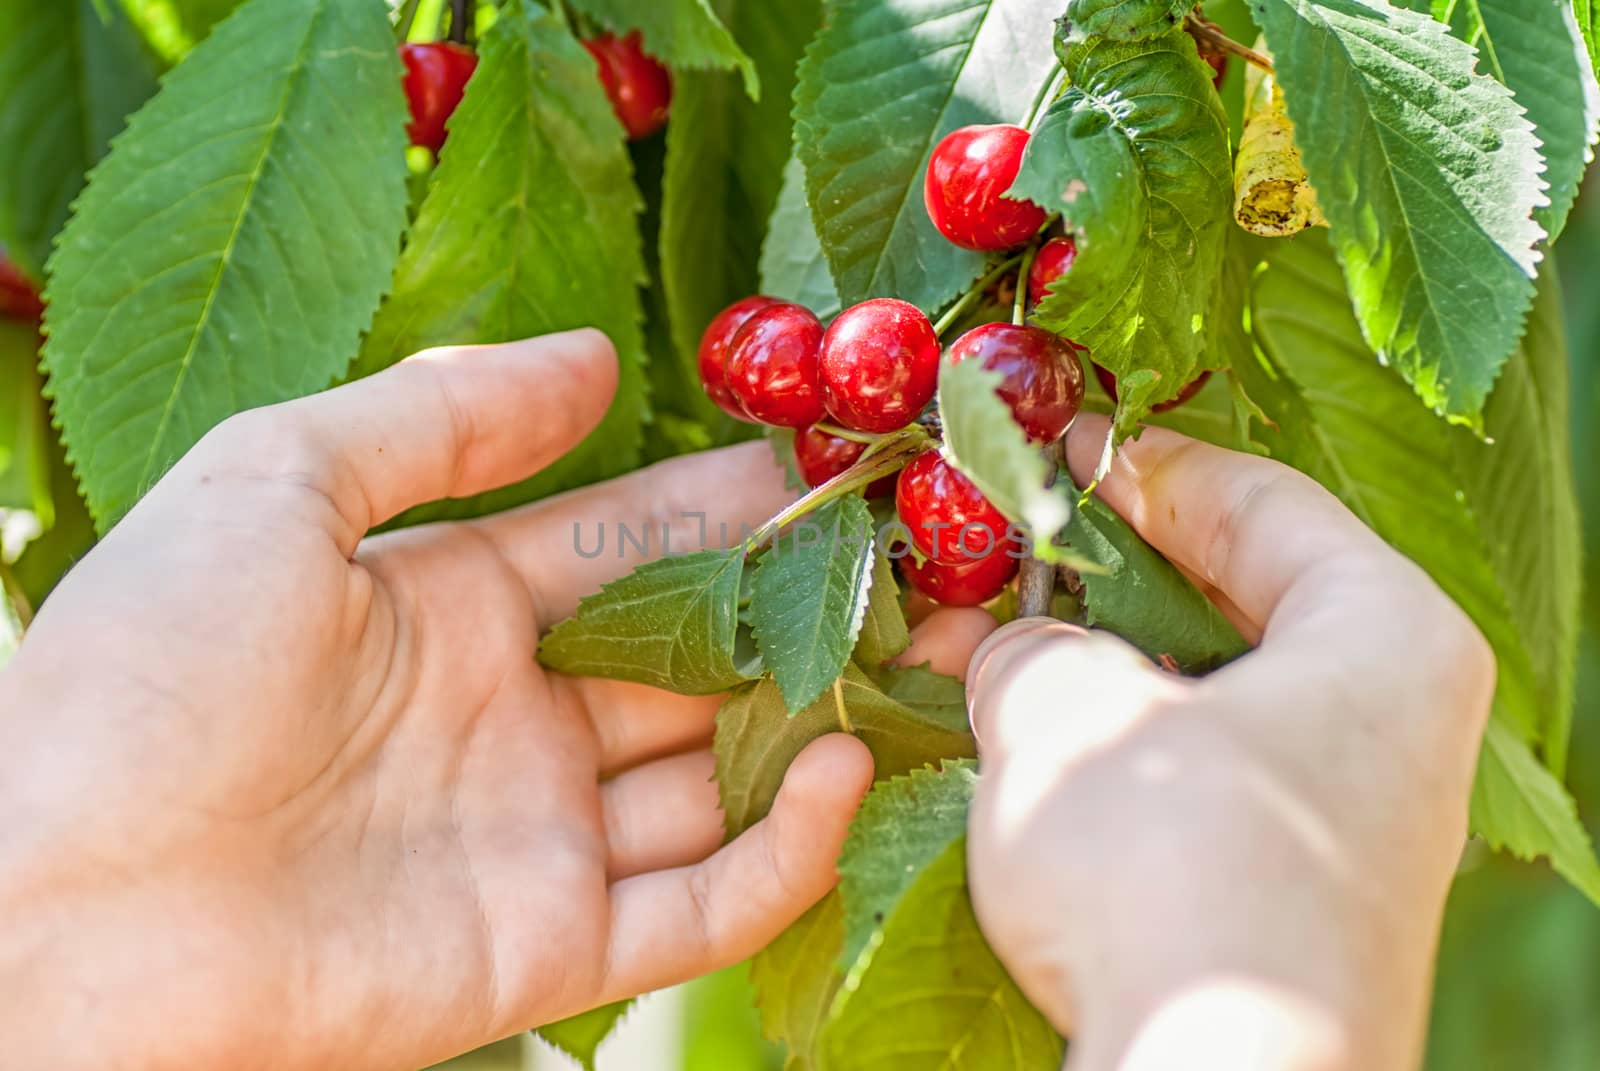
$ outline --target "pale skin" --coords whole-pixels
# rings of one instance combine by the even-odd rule
[[[873,771],[865,747],[847,735],[823,737],[798,757],[769,818],[724,846],[708,750],[717,701],[547,673],[530,657],[540,633],[640,557],[583,559],[572,550],[572,523],[674,521],[675,534],[762,521],[789,498],[763,443],[702,455],[486,520],[368,535],[407,506],[514,483],[557,459],[599,421],[616,382],[615,354],[596,332],[578,332],[508,346],[431,352],[355,386],[235,418],[202,441],[68,577],[0,679],[0,814],[0,1029],[18,1066],[63,1068],[413,1069],[502,1036],[739,961],[758,950],[834,884],[837,850]],[[991,942],[1036,1003],[1074,1038],[1074,1071],[1162,1069],[1179,1050],[1187,1068],[1400,1069],[1415,1063],[1443,894],[1464,834],[1466,791],[1494,672],[1482,641],[1447,599],[1314,486],[1270,464],[1152,432],[1128,452],[1101,492],[1162,550],[1207,585],[1261,650],[1201,683],[1175,680],[1111,638],[1026,622],[1008,627],[973,657],[969,693],[985,773],[971,829],[973,899]],[[959,674],[994,624],[983,611],[946,611],[922,621],[907,659]],[[1096,427],[1086,418],[1071,440],[1075,465],[1092,453]]]

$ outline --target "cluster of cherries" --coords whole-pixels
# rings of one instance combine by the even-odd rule
[[[659,131],[667,122],[672,92],[670,72],[643,49],[641,34],[635,30],[623,37],[604,33],[582,42],[597,62],[599,77],[611,104],[631,140],[640,140]],[[451,41],[404,44],[399,50],[406,70],[404,85],[411,113],[408,135],[413,144],[438,152],[446,139],[446,123],[462,99],[466,85],[476,69],[478,58],[470,48]]]
[[[841,474],[863,457],[872,436],[895,432],[920,418],[935,396],[941,359],[941,341],[925,313],[907,302],[888,298],[870,299],[843,311],[825,328],[809,308],[757,295],[734,303],[710,322],[698,349],[699,371],[706,394],[722,409],[738,419],[796,429],[794,448],[799,473],[814,488]],[[975,605],[993,599],[1016,575],[1023,551],[1008,519],[934,448],[915,456],[892,483],[897,512],[915,552],[899,560],[904,574],[917,589],[945,605]],[[950,133],[935,150],[924,182],[927,211],[940,232],[960,247],[987,252],[1006,250],[1031,240],[1048,221],[1043,208],[1003,196],[1017,174],[1029,134],[1016,126],[972,126]],[[997,391],[1031,440],[1045,445],[1062,436],[1083,404],[1085,377],[1074,344],[1036,326],[989,322],[964,333],[949,348],[949,362],[975,360],[1003,377]],[[1030,292],[1039,293],[1070,266],[1076,250],[1070,239],[1056,238],[1042,245],[1028,276]],[[870,496],[890,494],[887,479],[867,488]]]

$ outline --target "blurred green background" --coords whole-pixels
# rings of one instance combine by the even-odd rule
[[[1523,865],[1471,845],[1450,899],[1443,934],[1427,1060],[1427,1071],[1595,1071],[1600,1068],[1600,912],[1542,865]],[[1600,839],[1600,182],[1592,181],[1555,253],[1564,287],[1571,359],[1573,447],[1587,542],[1583,637],[1580,651],[1579,690],[1569,777],[1590,833]],[[761,1042],[742,970],[736,969],[686,988],[664,1007],[645,1010],[630,1032],[600,1050],[599,1071],[779,1071],[782,1056]],[[572,1067],[538,1043],[515,1039],[445,1065],[451,1071],[548,1071]]]

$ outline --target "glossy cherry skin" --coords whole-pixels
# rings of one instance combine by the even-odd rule
[[[900,560],[901,570],[913,587],[936,602],[946,606],[961,607],[981,605],[998,596],[1018,573],[1021,564],[1013,544],[1007,544],[985,556],[954,565],[946,564],[929,559],[919,563],[910,554]]]
[[[794,454],[799,474],[809,487],[818,487],[849,469],[866,450],[866,444],[836,436],[815,426],[809,426],[796,432],[794,443]],[[891,475],[874,481],[866,488],[866,497],[871,498],[887,497],[895,493],[895,476]]]
[[[41,319],[44,309],[40,296],[30,280],[16,266],[3,256],[0,256],[0,315],[7,318],[36,323]]]
[[[1075,241],[1069,237],[1058,237],[1046,242],[1039,248],[1029,272],[1028,283],[1029,290],[1028,299],[1030,306],[1044,298],[1050,285],[1067,272],[1075,261],[1077,253]]]
[[[926,315],[915,306],[894,298],[868,300],[843,311],[826,330],[818,362],[826,408],[838,425],[864,432],[883,433],[898,429],[915,420],[935,394],[940,356],[940,343]]]
[[[757,295],[734,302],[717,315],[707,327],[701,338],[698,348],[698,368],[703,387],[709,398],[725,412],[737,419],[747,422],[751,419],[729,390],[726,378],[726,363],[730,344],[734,335],[752,316],[763,309],[779,303],[778,299]]]
[[[597,61],[601,82],[616,114],[631,140],[641,140],[659,131],[668,121],[672,91],[670,71],[643,50],[641,33],[636,30],[620,38],[609,33],[582,42]]]
[[[926,210],[938,230],[955,245],[978,251],[1006,250],[1027,240],[1043,226],[1047,217],[1045,210],[1029,201],[1004,197],[1017,176],[1030,134],[1020,127],[1007,125],[967,126],[948,134],[935,149],[926,172],[924,191]]]
[[[728,389],[749,417],[764,424],[800,428],[824,418],[824,410],[817,363],[823,332],[821,323],[807,308],[791,303],[779,302],[753,313],[732,337],[725,366]]]
[[[947,462],[936,449],[920,454],[901,471],[896,488],[896,508],[900,520],[910,532],[912,543],[920,553],[943,564],[961,564],[987,555],[1006,539],[1010,522],[969,479]]]
[[[1152,412],[1163,413],[1174,409],[1186,403],[1199,393],[1211,377],[1211,370],[1203,371],[1195,380],[1185,386],[1176,397],[1150,407]],[[1117,380],[1113,373],[1099,365],[1091,362],[1096,379],[1114,404],[1118,401]]]
[[[477,57],[470,49],[450,41],[400,45],[400,55],[406,70],[403,84],[410,108],[411,120],[406,129],[411,143],[438,152],[446,140],[446,123],[461,101],[468,81],[476,69]]]
[[[978,358],[985,368],[1002,373],[1004,378],[997,390],[1029,437],[1040,444],[1050,443],[1061,436],[1080,410],[1085,392],[1084,371],[1072,343],[1038,327],[995,323],[981,325],[960,337],[950,348],[951,362]]]

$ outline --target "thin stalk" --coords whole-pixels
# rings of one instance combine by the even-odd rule
[[[1013,308],[1012,323],[1020,327],[1026,319],[1029,273],[1039,250],[1039,243],[1037,237],[1025,250],[1018,269],[1018,278]]]
[[[842,688],[842,677],[835,679],[833,686],[833,694],[840,727],[845,733],[854,733],[853,725],[848,714]]]
[[[470,26],[470,0],[451,0],[451,23],[449,37],[450,41],[464,46],[468,43]]]
[[[912,425],[899,432],[883,438],[846,471],[814,489],[766,522],[746,540],[744,551],[747,555],[757,552],[767,545],[783,528],[821,506],[898,471],[928,444],[928,436],[919,426]]]
[[[1191,13],[1186,18],[1185,27],[1192,35],[1216,49],[1236,56],[1270,74],[1275,74],[1274,64],[1270,58],[1257,51],[1231,39],[1218,25]]]
[[[871,445],[879,441],[883,436],[848,429],[826,422],[819,422],[813,426],[817,430],[835,437],[862,444]]]
[[[1042,561],[1034,555],[1021,563],[1018,593],[1018,616],[1023,617],[1049,617],[1058,569],[1056,565]],[[1054,486],[1058,469],[1064,458],[1064,439],[1059,439],[1044,449],[1044,454],[1049,464],[1046,486]]]
[[[415,21],[421,0],[408,0],[402,10],[400,19],[397,25],[397,40],[402,43],[408,40]]]
[[[1044,81],[1039,88],[1022,125],[1024,129],[1033,132],[1036,122],[1042,115],[1048,105],[1055,97],[1066,76],[1066,71],[1058,66],[1053,68],[1051,73]]]
[[[942,337],[970,308],[982,295],[986,289],[1019,263],[1021,258],[1011,257],[997,265],[970,288],[953,304],[944,313],[933,325],[936,335]]]

